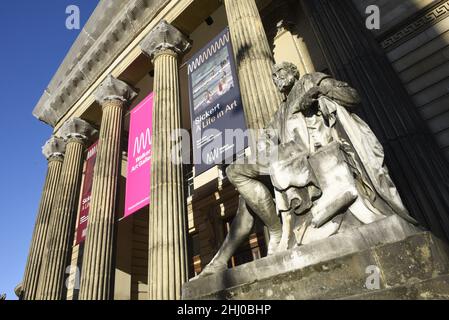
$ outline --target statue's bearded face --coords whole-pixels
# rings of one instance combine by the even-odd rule
[[[273,73],[273,79],[274,83],[280,92],[288,94],[289,92],[292,88],[296,80],[295,75],[294,73],[287,70],[283,68],[280,68]]]

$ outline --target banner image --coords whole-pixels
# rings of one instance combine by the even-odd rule
[[[246,126],[239,86],[230,38],[229,29],[227,28],[188,61],[188,73],[193,146],[193,153],[196,175],[201,173],[220,163],[227,161],[231,162],[233,157],[247,147],[248,141],[237,143],[229,139],[225,139],[225,132],[246,131]]]
[[[125,211],[124,216],[127,217],[150,203],[150,187],[152,140],[152,122],[153,100],[153,93],[152,93],[130,112],[130,123],[128,149],[128,160],[125,205]]]
[[[93,182],[93,178],[94,170],[96,159],[98,142],[96,142],[87,150],[87,154],[85,162],[85,171],[81,196],[80,210],[77,231],[76,240],[76,244],[79,244],[85,240],[88,224],[88,215],[90,207],[91,194]]]

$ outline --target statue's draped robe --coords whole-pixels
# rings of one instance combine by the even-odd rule
[[[370,208],[385,215],[397,214],[410,222],[417,223],[409,215],[403,204],[385,165],[383,148],[367,124],[355,114],[348,111],[358,105],[358,94],[344,82],[337,81],[322,73],[312,73],[304,76],[298,80],[288,96],[276,113],[270,125],[258,144],[260,152],[270,153],[272,157],[268,165],[270,169],[271,180],[275,188],[276,201],[278,212],[293,212],[297,214],[306,213],[320,197],[322,193],[321,189],[309,160],[309,156],[321,148],[333,142],[338,142],[342,151],[347,159],[347,163],[355,178],[365,191],[363,199]],[[318,108],[314,111],[299,111],[299,105],[307,91],[316,86],[325,86],[331,90],[327,96],[321,96],[318,100]]]

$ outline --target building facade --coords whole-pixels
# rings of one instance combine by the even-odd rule
[[[24,277],[18,292],[23,299],[133,299],[179,299],[183,283],[201,272],[221,245],[238,207],[238,194],[225,176],[226,165],[218,164],[199,174],[193,165],[170,161],[175,143],[169,134],[178,129],[192,130],[188,70],[189,60],[227,27],[229,31],[247,128],[264,129],[281,101],[271,79],[271,68],[274,62],[288,61],[294,63],[302,74],[320,71],[350,83],[362,96],[360,115],[368,122],[384,146],[388,167],[406,205],[413,217],[439,237],[449,240],[449,101],[447,89],[449,84],[449,1],[429,0],[400,1],[264,0],[140,0],[124,1],[102,0],[99,4],[56,73],[33,111],[34,116],[54,128],[53,135],[43,148],[48,168]],[[128,159],[127,151],[131,112],[153,92],[151,180],[150,204],[124,217]],[[263,257],[266,253],[266,234],[262,225],[256,225],[251,236],[229,263],[231,267]],[[81,230],[84,189],[89,189],[89,211],[86,229]],[[373,13],[372,4],[380,10],[380,29],[369,30],[367,24]],[[94,145],[96,154],[95,165],[90,170],[89,159]],[[84,230],[85,239],[79,242],[78,235]]]

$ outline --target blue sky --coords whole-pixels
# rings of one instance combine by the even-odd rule
[[[0,1],[0,104],[2,113],[0,117],[0,140],[2,153],[0,159],[1,180],[0,185],[0,293],[7,293],[7,299],[16,299],[13,289],[21,281],[32,234],[35,219],[46,171],[47,163],[41,153],[41,147],[50,136],[52,131],[51,127],[39,121],[32,116],[31,112],[77,36],[80,30],[68,30],[65,26],[66,16],[66,7],[70,5],[78,5],[81,15],[81,27],[84,25],[98,2],[97,0],[47,0],[29,1]]]

